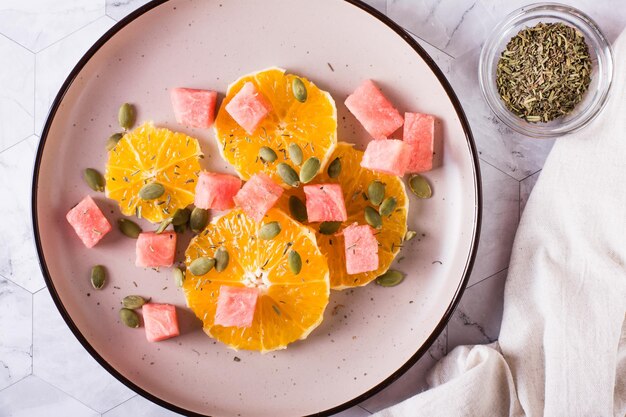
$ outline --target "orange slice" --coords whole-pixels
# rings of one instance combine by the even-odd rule
[[[188,305],[203,322],[204,332],[234,349],[257,350],[263,352],[285,348],[288,344],[300,339],[305,339],[321,322],[329,297],[328,265],[325,258],[318,249],[313,231],[292,219],[280,210],[271,209],[260,224],[249,218],[238,208],[210,223],[204,231],[192,239],[186,251],[186,266],[199,257],[213,257],[218,248],[224,247],[230,256],[228,266],[221,273],[212,268],[206,275],[194,276],[187,267],[183,288]],[[248,287],[257,289],[259,293],[252,325],[248,328],[228,327],[213,324],[221,286]],[[280,223],[281,231],[274,239],[264,240],[257,236],[259,228],[272,221]],[[302,259],[302,269],[296,276],[288,266],[288,252],[296,250]]]
[[[174,213],[176,209],[185,207],[194,201],[195,188],[200,168],[199,159],[202,154],[197,139],[163,128],[157,128],[148,122],[125,134],[113,149],[109,151],[105,174],[106,186],[106,196],[117,201],[124,215],[135,215],[145,218],[153,223],[160,222]],[[154,182],[164,185],[164,193],[158,198],[151,200],[144,200],[139,197],[139,191],[145,185]]]

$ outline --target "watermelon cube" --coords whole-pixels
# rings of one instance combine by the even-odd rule
[[[226,106],[225,108],[229,115],[249,134],[253,134],[257,127],[272,109],[270,102],[260,93],[255,85],[251,82],[246,82],[243,87],[239,90]]]
[[[411,155],[407,169],[407,172],[414,173],[418,173],[428,171],[432,169],[433,162],[434,142],[434,123],[435,119],[432,115],[416,113],[407,113],[405,115],[405,122],[403,130],[403,139],[409,146],[409,151]]]
[[[261,221],[264,216],[274,205],[284,191],[282,187],[274,182],[271,178],[264,173],[257,173],[250,178],[241,188],[234,197],[233,199],[237,206],[241,207],[245,214],[257,222]]]
[[[111,225],[94,201],[91,196],[87,196],[67,213],[66,218],[80,239],[87,248],[91,248],[97,244],[111,229]]]
[[[198,128],[209,128],[213,122],[215,109],[217,98],[217,92],[207,90],[184,88],[173,88],[170,92],[170,97],[175,116],[177,122],[186,126]]]
[[[142,306],[142,313],[147,340],[151,342],[156,342],[180,335],[175,305],[166,304],[147,303]]]
[[[347,274],[357,274],[376,270],[379,266],[378,249],[378,243],[374,233],[374,229],[368,225],[357,225],[356,223],[343,230],[345,246],[346,264]]]
[[[143,267],[169,267],[173,265],[176,248],[176,232],[163,232],[159,234],[152,232],[145,232],[139,234],[136,244],[136,266]]]
[[[409,146],[402,140],[389,139],[387,140],[375,140],[369,142],[365,151],[360,165],[365,168],[393,175],[402,176],[405,174],[410,160]]]
[[[313,185],[307,185],[303,187],[306,198],[306,208],[309,222],[339,221],[343,221],[347,220],[347,213],[342,189],[339,184],[317,184]]]
[[[253,321],[259,291],[255,288],[241,287],[235,287],[222,285],[220,289],[214,321],[214,325],[219,325],[227,327],[233,327],[246,328],[251,326]]]
[[[240,178],[231,175],[208,172],[204,171],[199,174],[198,181],[195,190],[195,206],[204,209],[226,210],[234,207],[235,205],[233,198],[241,188],[242,182]]]
[[[346,106],[371,136],[375,139],[385,139],[403,125],[403,117],[382,93],[373,81],[368,79],[363,82],[345,101]]]

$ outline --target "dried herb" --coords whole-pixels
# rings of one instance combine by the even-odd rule
[[[496,82],[499,93],[506,107],[519,117],[531,122],[548,122],[571,112],[583,98],[590,84],[592,66],[588,46],[582,33],[574,28],[562,23],[538,23],[537,25],[522,30],[509,41],[499,60],[496,73]]]

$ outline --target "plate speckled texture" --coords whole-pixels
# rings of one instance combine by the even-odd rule
[[[250,0],[208,1],[170,0],[145,12],[120,29],[78,67],[63,96],[59,96],[43,134],[35,173],[34,208],[36,239],[48,285],[62,313],[83,344],[112,372],[147,397],[186,414],[290,416],[336,410],[355,403],[409,367],[435,338],[468,278],[475,249],[480,215],[477,159],[461,111],[426,61],[409,42],[375,16],[346,1],[267,0],[262,2]],[[409,275],[400,286],[388,289],[373,285],[358,289],[332,293],[323,324],[304,341],[295,343],[285,350],[264,355],[245,351],[235,352],[205,336],[166,268],[159,271],[134,267],[134,242],[114,230],[92,250],[84,248],[64,218],[66,212],[86,194],[92,194],[112,223],[121,216],[114,202],[92,191],[82,182],[81,171],[88,166],[103,169],[106,160],[105,139],[117,129],[116,111],[122,101],[137,104],[139,120],[152,120],[158,125],[185,132],[198,138],[207,157],[202,162],[207,169],[229,172],[229,167],[219,156],[211,130],[188,129],[175,124],[167,88],[179,86],[213,89],[224,93],[229,82],[246,73],[277,65],[308,78],[332,94],[338,106],[339,140],[354,142],[363,150],[368,136],[343,105],[344,98],[365,78],[373,78],[401,111],[418,111],[436,114],[442,143],[442,166],[427,174],[435,193],[430,200],[411,199],[409,228],[420,232],[398,255],[404,258],[397,267]],[[121,298],[130,293],[177,305],[182,336],[159,343],[147,343],[143,330],[126,329],[116,316]],[[88,281],[89,268],[98,262],[107,266],[110,278],[104,290],[94,292]],[[178,249],[181,258],[186,246],[182,241]]]

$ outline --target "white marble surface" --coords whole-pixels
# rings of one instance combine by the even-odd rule
[[[30,220],[30,188],[32,165],[41,130],[51,103],[63,80],[79,58],[100,35],[147,0],[0,0],[0,56],[9,57],[11,64],[0,67],[0,188],[2,192],[0,230],[0,416],[169,416],[174,414],[134,394],[102,369],[79,344],[64,323],[51,300],[37,265]],[[484,190],[484,219],[478,257],[468,288],[446,329],[424,357],[408,372],[379,394],[339,415],[345,417],[362,417],[426,389],[425,376],[435,362],[457,345],[492,342],[497,339],[502,312],[502,297],[512,242],[520,215],[552,145],[552,141],[533,140],[511,132],[490,113],[477,88],[477,64],[480,47],[491,27],[512,9],[530,3],[524,0],[367,0],[378,10],[394,19],[417,38],[435,60],[453,86],[467,113],[480,153]],[[581,8],[598,22],[610,40],[614,40],[626,24],[626,9],[613,0],[569,0],[568,4]]]

